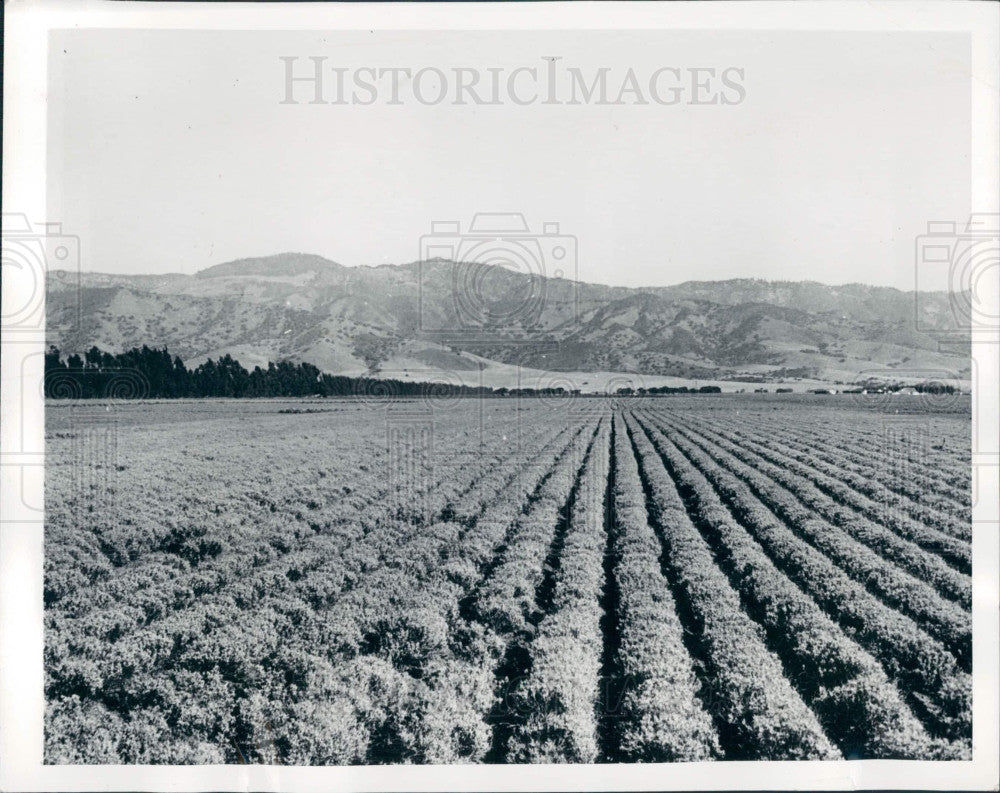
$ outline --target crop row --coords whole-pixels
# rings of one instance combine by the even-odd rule
[[[968,460],[969,444],[963,426],[967,426],[970,412],[940,413],[931,410],[876,412],[862,410],[851,410],[839,420],[830,421],[831,415],[823,408],[809,416],[795,412],[794,419],[806,419],[794,423],[808,427],[816,424],[815,435],[819,438],[835,435],[845,447],[857,446],[863,449],[885,431],[891,433],[903,452],[921,458],[932,458],[935,463],[953,469],[944,473],[948,478],[961,477],[961,472],[955,468]]]
[[[780,661],[763,645],[756,626],[742,610],[739,596],[715,562],[709,547],[691,521],[674,485],[656,451],[635,423],[629,420],[629,431],[637,454],[653,518],[664,542],[669,575],[686,627],[699,641],[699,655],[711,684],[711,708],[720,726],[721,744],[729,759],[832,759],[840,756],[825,734],[816,717],[784,676]]]
[[[46,532],[46,761],[71,763],[266,762],[290,764],[643,761],[865,757],[967,759],[970,745],[970,677],[923,620],[907,617],[821,551],[795,521],[809,511],[813,527],[861,538],[904,567],[921,561],[881,527],[849,480],[793,450],[824,434],[830,411],[791,407],[785,430],[772,411],[703,399],[622,403],[612,418],[606,401],[576,399],[574,412],[487,405],[485,432],[478,434],[476,412],[457,405],[429,438],[403,421],[386,436],[369,409],[300,416],[225,416],[190,427],[151,414],[121,435],[110,478],[76,481],[63,436],[52,437],[52,530]],[[880,427],[863,416],[855,452],[816,450],[862,471]],[[935,569],[922,578],[945,592],[949,578]],[[802,513],[780,512],[779,495]]]
[[[965,430],[969,420],[969,415],[935,416],[929,412],[910,416],[897,423],[894,418],[883,417],[871,423],[853,421],[839,434],[841,445],[849,447],[855,443],[861,444],[872,439],[872,429],[879,428],[884,439],[889,441],[900,452],[900,456],[909,461],[927,464],[927,475],[935,481],[954,487],[962,488],[969,480],[965,469],[970,460],[970,448]],[[957,422],[961,430],[957,433],[952,430]]]
[[[511,762],[593,762],[598,758],[597,711],[603,642],[601,597],[604,580],[603,556],[607,542],[604,524],[609,455],[609,421],[603,421],[582,467],[570,505],[565,535],[553,558],[550,589],[540,588],[537,606],[543,610],[536,629],[528,644],[529,668],[510,693],[512,703],[520,717],[508,737],[504,757]]]
[[[649,522],[638,466],[622,417],[615,418],[614,447],[614,485],[613,574],[619,593],[619,641],[616,673],[620,678],[621,701],[605,703],[608,711],[618,704],[615,751],[623,761],[658,762],[709,760],[721,755],[715,728],[698,695],[700,686],[684,641],[684,630],[676,614],[676,605],[661,567],[662,546]]]
[[[472,609],[477,620],[504,635],[516,635],[526,631],[533,616],[538,612],[535,593],[542,580],[544,564],[563,510],[571,496],[579,470],[594,441],[592,436],[587,448],[576,460],[576,464],[561,464],[551,473],[528,511],[518,521],[513,538],[504,550],[503,558],[475,594]]]
[[[334,666],[347,688],[370,692],[368,698],[378,706],[356,709],[346,723],[365,734],[363,742],[350,748],[357,755],[341,756],[337,762],[395,763],[400,762],[465,762],[482,759],[493,740],[485,717],[493,707],[493,666],[501,650],[495,638],[476,630],[453,630],[460,621],[460,606],[489,567],[488,560],[511,533],[555,472],[576,462],[592,434],[584,424],[571,431],[553,450],[540,454],[537,463],[519,471],[479,514],[473,514],[462,524],[450,521],[433,523],[397,550],[388,563],[371,572],[338,599],[323,621],[351,627],[361,655],[342,654]]]
[[[935,492],[928,478],[917,466],[909,465],[904,472],[898,470],[898,466],[892,465],[889,450],[878,448],[867,454],[855,449],[837,452],[828,444],[818,445],[816,439],[803,432],[794,432],[782,427],[768,426],[754,433],[764,444],[771,441],[783,443],[787,453],[867,496],[883,507],[905,512],[913,518],[957,538],[968,540],[970,535],[970,484],[966,482],[960,498],[953,488],[947,488],[948,496]],[[748,431],[747,427],[739,427],[734,430],[742,434]]]
[[[545,463],[517,474],[469,519],[467,526],[454,521],[436,522],[407,538],[390,551],[383,551],[376,562],[347,590],[335,597],[325,615],[333,621],[346,621],[358,627],[369,647],[381,645],[398,666],[410,667],[420,662],[419,654],[409,657],[393,650],[399,627],[385,622],[393,615],[405,615],[406,607],[422,601],[457,608],[459,596],[473,587],[508,531],[516,531],[515,526],[525,519],[525,509],[531,509],[534,492],[558,472],[576,465],[583,447],[590,442],[592,435],[581,426],[567,438],[560,436],[558,442],[541,457]],[[426,590],[430,587],[458,587],[449,597],[437,591],[430,597]],[[436,604],[435,609],[445,615]]]
[[[739,458],[748,454],[728,442],[712,443],[696,436],[688,429],[671,422],[676,432],[691,440],[741,480],[760,501],[791,528],[799,536],[818,549],[887,604],[912,618],[925,630],[944,644],[967,670],[971,665],[971,618],[957,604],[944,600],[926,583],[894,567],[873,550],[855,539],[846,531],[816,517],[813,505],[802,501],[787,488],[778,483],[777,478],[785,478],[782,471],[759,460],[753,460],[754,465],[748,465]]]
[[[324,560],[323,565],[315,571],[321,580],[328,579],[327,571],[347,566],[353,560],[360,558],[360,563],[349,567],[351,578],[344,582],[345,598],[337,591],[323,603],[314,603],[316,608],[323,609],[332,604],[339,609],[368,590],[378,590],[370,581],[375,572],[390,577],[399,572],[414,570],[423,572],[452,557],[459,547],[480,548],[473,539],[490,525],[510,523],[527,494],[553,461],[573,446],[579,434],[578,430],[561,433],[532,455],[535,459],[530,461],[518,455],[481,480],[473,492],[463,495],[439,513],[439,518],[422,527],[417,527],[405,520],[390,521],[373,528],[361,543],[354,544],[338,557]],[[467,515],[464,522],[440,518],[455,512],[454,503]]]
[[[760,455],[807,478],[818,488],[837,502],[848,506],[872,520],[886,525],[905,538],[949,561],[953,565],[966,573],[971,567],[969,542],[971,527],[953,516],[930,510],[874,483],[872,479],[861,474],[854,474],[817,460],[806,452],[798,451],[785,442],[741,429],[733,429],[732,436],[752,445]]]
[[[765,474],[791,492],[807,507],[847,532],[881,556],[922,580],[929,582],[943,596],[959,602],[967,611],[971,606],[971,578],[963,573],[971,570],[971,548],[966,544],[910,522],[894,522],[895,527],[903,523],[898,534],[869,519],[863,512],[856,493],[832,481],[827,477],[742,435],[739,443],[734,443],[724,435],[700,424],[689,423],[690,427],[745,463]],[[961,572],[945,564],[943,557],[965,569]],[[840,504],[859,505],[852,510]],[[831,491],[838,494],[836,499],[830,495]]]
[[[321,475],[307,496],[303,495],[295,508],[266,508],[258,512],[248,508],[245,499],[234,504],[222,497],[211,521],[182,516],[168,521],[191,526],[192,535],[211,533],[207,540],[219,545],[219,552],[198,561],[164,550],[148,552],[113,576],[60,602],[58,612],[79,619],[100,609],[119,616],[132,602],[140,601],[147,622],[167,611],[185,608],[196,598],[226,588],[236,575],[244,578],[251,569],[254,577],[267,577],[273,569],[297,581],[310,573],[319,573],[324,565],[349,569],[352,556],[363,568],[365,556],[376,557],[386,547],[395,547],[400,537],[414,532],[420,526],[398,518],[384,505],[385,485],[376,486],[384,477],[374,476],[366,464],[365,488],[356,489],[331,482],[325,486]],[[497,488],[508,467],[516,470],[519,454],[507,462],[497,455],[484,456],[485,460],[479,469],[482,481]],[[522,454],[529,459],[537,450],[531,447]],[[90,622],[101,623],[100,616],[92,616]],[[233,483],[232,491],[239,493],[241,489]],[[445,445],[444,452],[454,451]]]
[[[909,618],[890,608],[873,596],[817,549],[797,536],[754,496],[750,488],[735,475],[679,434],[674,434],[672,441],[706,477],[742,525],[750,531],[777,567],[820,605],[844,630],[877,658],[902,691],[911,692],[911,706],[934,733],[955,739],[967,738],[971,729],[970,712],[971,681],[945,647],[926,633]],[[660,434],[656,425],[645,422],[655,437]]]
[[[822,459],[835,465],[847,464],[860,467],[861,474],[867,472],[895,491],[913,500],[953,512],[961,519],[968,519],[970,481],[967,469],[970,461],[937,460],[928,454],[927,450],[908,440],[906,429],[888,433],[884,426],[866,427],[864,431],[853,431],[847,422],[837,423],[836,429],[806,428],[792,435],[816,450]],[[761,429],[780,431],[784,429],[767,423]]]
[[[300,550],[290,550],[262,568],[244,565],[243,575],[232,579],[214,595],[200,585],[195,604],[181,612],[166,611],[162,618],[125,640],[123,635],[117,645],[117,657],[106,654],[106,645],[93,634],[105,634],[100,619],[86,621],[91,637],[81,636],[72,623],[49,635],[50,693],[72,696],[73,692],[103,700],[107,705],[139,715],[145,694],[133,688],[135,679],[149,679],[135,671],[161,668],[159,691],[166,677],[200,689],[212,674],[221,674],[221,685],[233,686],[236,693],[267,689],[282,682],[265,683],[277,674],[289,678],[300,693],[274,696],[296,702],[304,685],[303,668],[302,652],[309,652],[307,667],[327,663],[314,655],[316,647],[339,658],[364,644],[363,625],[353,620],[321,618],[308,603],[320,594],[329,603],[342,589],[365,581],[370,592],[381,582],[381,613],[393,613],[384,596],[406,580],[400,565],[392,563],[404,546],[399,541],[407,536],[415,541],[404,548],[410,555],[412,571],[422,563],[439,562],[434,553],[419,554],[437,540],[437,550],[456,546],[457,535],[466,528],[442,522],[418,531],[404,522],[382,519],[372,528],[357,527],[338,548],[319,541],[314,550],[321,556],[338,559],[341,569],[324,568],[321,575],[313,575]],[[405,635],[426,636],[436,623],[424,619],[419,611],[403,618],[401,644],[414,642]],[[205,621],[232,612],[235,625],[239,625],[239,636],[227,636]],[[550,442],[538,457],[537,464],[559,450]],[[177,706],[170,719],[183,724],[185,708]],[[378,724],[375,707],[358,722]],[[191,576],[206,578],[204,570],[195,570],[177,585],[189,585]],[[270,640],[264,647],[259,643],[266,636],[283,638],[284,648]],[[143,603],[157,604],[156,591],[147,593]],[[341,663],[333,677],[338,677],[349,662]],[[122,615],[118,614],[113,631],[118,632]],[[261,678],[262,663],[271,671]],[[515,480],[524,480],[513,465]],[[428,589],[426,596],[434,599],[435,593]],[[356,671],[368,674],[368,666]],[[384,567],[385,576],[375,574]]]
[[[354,623],[365,626],[364,657],[390,663],[411,690],[387,711],[401,714],[393,720],[380,719],[383,744],[389,735],[388,750],[373,740],[367,752],[367,762],[464,762],[482,760],[494,741],[487,719],[494,709],[496,667],[510,640],[462,616],[480,593],[490,588],[498,558],[507,559],[509,546],[520,543],[525,527],[539,519],[531,516],[540,505],[566,498],[562,491],[571,484],[587,447],[592,443],[594,431],[590,423],[579,426],[552,466],[530,466],[526,475],[517,477],[483,513],[437,547],[440,564],[383,571],[365,590],[364,606],[355,610]]]
[[[355,503],[385,498],[386,481],[369,473],[384,466],[385,448],[366,449],[360,428],[341,439],[345,446],[340,463],[333,467],[308,459],[295,460],[297,480],[279,488],[275,472],[280,464],[274,449],[256,447],[252,436],[245,441],[261,458],[253,469],[230,464],[234,449],[204,455],[188,451],[196,442],[210,448],[210,439],[197,432],[189,441],[165,445],[156,478],[147,479],[129,463],[146,451],[116,438],[118,430],[111,426],[102,431],[115,439],[118,447],[116,466],[104,465],[91,474],[100,481],[82,483],[73,469],[76,460],[67,463],[67,472],[52,471],[47,488],[48,510],[46,531],[53,547],[45,597],[50,605],[73,593],[85,603],[92,585],[152,553],[172,553],[194,564],[219,554],[221,531],[213,531],[209,538],[207,515],[222,528],[256,523],[270,514],[301,512],[317,520],[338,520],[353,515]],[[65,535],[92,538],[105,561],[103,574],[93,576],[81,586],[68,587],[62,570],[51,566],[59,563],[59,549],[67,544]],[[305,454],[305,443],[297,438],[281,439],[286,462]],[[101,433],[80,431],[91,439],[71,439],[70,444],[101,445]],[[155,493],[185,493],[185,498],[156,498]],[[193,490],[188,484],[192,475],[199,476],[199,487]],[[331,489],[335,498],[319,499],[317,495]],[[143,504],[142,512],[129,508],[138,502]]]
[[[851,491],[866,498],[864,509],[872,515],[890,516],[893,512],[903,513],[925,526],[952,538],[968,541],[970,535],[968,505],[963,509],[949,498],[942,504],[942,497],[936,496],[924,488],[914,488],[912,478],[886,476],[882,466],[870,461],[865,465],[842,458],[834,463],[822,458],[815,452],[813,445],[802,441],[798,436],[786,437],[774,431],[752,432],[743,427],[734,428],[734,433],[742,437],[752,437],[762,444],[818,471],[828,477],[831,491]]]
[[[961,756],[963,749],[929,737],[879,663],[840,630],[815,602],[778,570],[758,543],[738,524],[703,474],[696,469],[673,444],[662,435],[654,435],[654,444],[677,482],[699,529],[714,551],[715,558],[741,596],[746,611],[765,628],[769,644],[781,659],[786,673],[846,757],[919,758]]]

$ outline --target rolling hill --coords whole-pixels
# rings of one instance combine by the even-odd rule
[[[527,370],[578,383],[591,372],[595,383],[619,373],[634,373],[657,385],[679,380],[765,382],[851,382],[871,375],[900,380],[952,378],[966,381],[970,375],[968,340],[943,345],[934,328],[946,328],[951,305],[947,293],[915,293],[858,284],[830,286],[814,282],[773,282],[745,279],[632,289],[530,275],[499,267],[434,260],[401,265],[346,267],[314,255],[292,253],[223,263],[193,274],[121,275],[82,273],[79,291],[66,285],[71,279],[51,278],[47,305],[48,341],[68,353],[94,346],[116,351],[143,344],[166,347],[190,364],[229,353],[248,367],[280,359],[307,361],[328,372],[348,374],[373,373],[407,379],[429,372],[445,372],[464,382],[474,375],[488,385],[514,385]]]

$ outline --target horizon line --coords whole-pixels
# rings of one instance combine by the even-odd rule
[[[78,270],[79,275],[97,275],[115,277],[164,277],[168,276],[195,277],[214,268],[237,263],[278,258],[284,256],[297,256],[312,257],[339,268],[356,269],[402,268],[426,263],[479,264],[489,267],[503,267],[498,264],[488,264],[435,257],[398,263],[364,264],[344,264],[320,254],[297,251],[282,251],[277,253],[232,259],[207,266],[192,272],[170,270],[159,272],[111,272],[99,270]],[[814,284],[827,287],[841,287],[860,286],[879,289],[890,289],[901,293],[952,294],[952,290],[940,289],[903,289],[897,286],[860,281],[840,282],[829,282],[806,278],[800,280],[774,279],[752,276],[712,279],[691,279],[667,284],[631,286],[541,274],[542,278],[580,284],[630,290],[667,289],[692,284],[719,284],[743,281],[755,281],[767,284]],[[75,272],[67,269],[52,268],[49,272]],[[222,277],[241,277],[237,276],[217,276]]]

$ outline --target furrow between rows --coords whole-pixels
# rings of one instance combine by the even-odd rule
[[[653,446],[632,418],[627,423],[647,495],[647,506],[664,548],[663,563],[684,628],[692,634],[695,659],[702,664],[703,695],[716,722],[726,759],[832,759],[842,756],[824,732],[818,720],[786,678],[780,661],[765,647],[756,624],[743,611],[739,597],[713,559],[710,548],[690,520],[676,488]]]
[[[934,735],[961,740],[968,739],[971,729],[971,680],[944,646],[927,634],[910,619],[880,602],[818,550],[800,538],[759,501],[745,484],[691,442],[676,433],[671,440],[684,455],[707,479],[736,518],[756,539],[776,567],[813,598],[819,606],[853,638],[879,660],[901,691],[910,693],[910,705]],[[647,422],[654,436],[661,433]]]
[[[958,604],[945,600],[927,583],[895,567],[866,545],[841,528],[821,519],[813,508],[782,484],[783,473],[763,464],[751,466],[742,460],[743,452],[724,441],[722,445],[703,436],[669,418],[667,423],[679,434],[695,444],[740,480],[760,502],[782,520],[800,537],[825,555],[887,605],[912,619],[953,653],[960,666],[967,671],[971,668],[971,617]]]
[[[669,472],[677,482],[691,518],[711,547],[715,559],[741,597],[744,608],[750,616],[765,628],[769,648],[781,659],[786,673],[846,757],[872,757],[921,759],[962,757],[968,748],[931,738],[904,702],[902,695],[876,660],[840,630],[811,597],[777,569],[758,542],[738,523],[704,475],[696,469],[667,437],[649,435]]]

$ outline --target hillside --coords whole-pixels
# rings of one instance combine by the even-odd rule
[[[849,382],[873,373],[902,378],[970,377],[968,345],[941,349],[934,334],[914,330],[914,293],[857,284],[830,286],[813,282],[771,282],[747,279],[634,289],[531,276],[498,267],[457,264],[444,260],[372,267],[346,267],[312,254],[283,254],[220,264],[191,275],[118,275],[83,273],[80,297],[53,278],[47,303],[49,341],[65,351],[82,351],[92,345],[117,352],[138,344],[164,345],[191,364],[230,353],[247,367],[282,359],[308,362],[334,374],[374,373],[410,380],[417,372],[480,373],[493,384],[514,384],[519,367],[548,372],[635,373],[652,378],[760,381],[797,380]],[[950,312],[947,293],[920,293],[921,328],[934,328]]]

